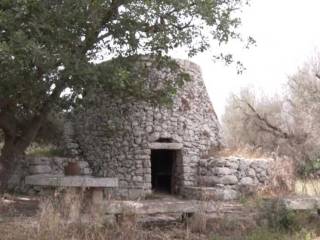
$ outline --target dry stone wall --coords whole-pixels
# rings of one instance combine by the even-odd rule
[[[28,173],[30,175],[43,174],[64,175],[64,168],[71,162],[78,162],[80,169],[80,175],[91,175],[92,172],[87,162],[85,161],[79,161],[76,159],[71,158],[53,157],[28,157],[29,170]]]
[[[271,176],[271,168],[273,161],[272,159],[247,159],[240,157],[233,157],[219,158],[211,157],[211,158],[199,161],[199,185],[204,186],[237,185],[248,185],[265,186],[268,182]]]
[[[267,187],[272,183],[274,160],[272,159],[249,159],[233,156],[235,157],[211,157],[207,159],[202,159],[199,163],[198,183],[197,187],[185,189],[184,196],[191,198],[199,198],[204,197],[219,200],[233,200],[245,195],[251,195]]]
[[[27,156],[19,162],[18,166],[15,172],[12,176],[9,181],[9,189],[22,193],[28,193],[32,194],[37,193],[41,193],[45,188],[38,186],[33,186],[25,185],[24,180],[26,176],[33,175],[48,174],[57,175],[61,175],[61,176],[65,175],[64,170],[65,166],[66,166],[71,162],[78,162],[80,169],[80,175],[91,175],[92,171],[89,166],[89,164],[85,161],[74,158],[54,157],[42,157],[44,156],[35,157]]]
[[[180,66],[184,68],[191,76],[191,81],[187,82],[177,94],[171,107],[154,106],[145,102],[129,101],[110,96],[107,92],[96,91],[92,96],[87,98],[87,105],[76,113],[74,117],[74,126],[76,137],[84,159],[89,162],[95,176],[118,177],[120,186],[116,193],[120,196],[135,198],[151,192],[151,163],[150,159],[151,153],[150,143],[163,139],[182,144],[181,155],[178,165],[177,177],[180,187],[197,185],[198,163],[202,155],[206,154],[209,148],[220,145],[221,140],[218,121],[209,98],[198,66],[188,61],[179,61]]]

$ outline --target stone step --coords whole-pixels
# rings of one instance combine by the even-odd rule
[[[196,213],[200,212],[207,213],[223,213],[221,214],[229,213],[237,211],[242,211],[244,208],[244,206],[238,203],[227,203],[211,201],[185,200],[174,200],[170,201],[154,200],[132,201],[128,201],[112,200],[103,203],[103,207],[101,209],[107,214],[134,214],[143,215],[154,214],[187,213]]]

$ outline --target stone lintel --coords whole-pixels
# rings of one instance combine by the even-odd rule
[[[31,175],[26,177],[25,179],[25,183],[29,185],[47,186],[60,187],[81,187],[85,188],[90,187],[100,187],[104,188],[113,187],[118,187],[118,179],[116,178],[97,178],[89,176],[67,176],[47,174],[39,174],[37,175]]]
[[[183,144],[179,143],[167,143],[157,142],[153,142],[155,143],[150,143],[149,145],[150,149],[156,150],[160,149],[177,150],[181,150],[183,148]]]

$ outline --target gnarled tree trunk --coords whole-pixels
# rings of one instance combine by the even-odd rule
[[[3,192],[7,190],[8,190],[8,182],[10,178],[13,174],[18,161],[22,159],[24,153],[24,149],[19,149],[11,142],[5,142],[5,143],[1,151],[0,162],[0,191]]]
[[[7,190],[8,185],[8,181],[15,169],[16,162],[21,160],[27,148],[35,138],[51,110],[52,107],[59,98],[65,86],[65,79],[61,78],[59,82],[56,83],[56,86],[52,93],[42,105],[39,112],[38,112],[27,120],[24,121],[15,117],[16,110],[18,103],[7,101],[0,102],[0,127],[3,131],[5,136],[5,144],[1,151],[0,162],[0,192]]]
[[[21,129],[15,129],[15,131],[4,131],[4,145],[1,151],[0,162],[0,192],[4,192],[8,190],[8,182],[10,178],[13,174],[15,170],[18,163],[23,159],[25,152],[27,148],[35,138],[40,128],[46,117],[46,113],[44,115],[36,117]]]

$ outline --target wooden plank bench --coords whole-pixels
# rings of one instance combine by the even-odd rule
[[[38,175],[34,175],[26,176],[25,180],[25,184],[36,186],[59,187],[63,187],[77,189],[81,188],[88,189],[92,190],[92,201],[94,204],[98,204],[102,203],[103,199],[103,188],[114,188],[118,187],[118,178],[98,178],[90,176],[67,176],[47,174],[40,174]]]

